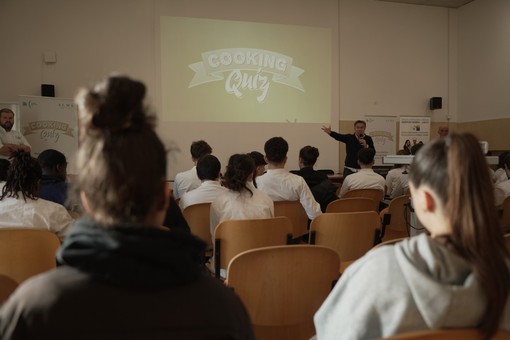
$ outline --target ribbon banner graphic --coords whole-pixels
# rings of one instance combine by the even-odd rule
[[[202,53],[202,61],[188,65],[195,73],[195,74],[189,85],[189,88],[205,84],[211,82],[225,80],[225,89],[227,93],[232,94],[239,98],[243,96],[243,91],[248,90],[261,92],[257,99],[258,103],[264,103],[269,91],[270,86],[272,82],[282,84],[296,89],[305,92],[304,88],[298,77],[305,71],[302,69],[292,65],[293,61],[291,57],[275,52],[260,49],[240,48],[230,48],[228,49],[221,49]]]

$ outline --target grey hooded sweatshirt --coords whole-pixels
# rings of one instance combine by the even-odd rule
[[[333,290],[315,315],[314,320],[318,339],[367,339],[385,337],[399,333],[436,328],[449,328],[476,327],[485,313],[486,305],[486,297],[469,264],[446,246],[441,241],[432,239],[423,234],[395,244],[372,250],[346,270]],[[510,331],[510,305],[508,300],[500,328]]]

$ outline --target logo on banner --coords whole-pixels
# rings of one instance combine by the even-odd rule
[[[264,103],[267,97],[272,84],[276,83],[288,86],[304,92],[304,88],[298,77],[305,71],[293,65],[293,58],[279,53],[261,49],[241,48],[231,48],[209,51],[202,53],[202,61],[187,65],[196,73],[189,84],[189,88],[217,81],[225,81],[225,90],[228,94],[232,94],[240,99],[246,91],[258,91],[259,95],[256,98],[259,103]]]
[[[385,145],[387,143],[385,142],[390,142],[394,141],[394,136],[388,131],[371,131],[370,134],[375,144]]]
[[[40,139],[46,141],[51,141],[57,143],[61,135],[66,135],[74,138],[74,129],[69,126],[69,124],[62,122],[44,120],[46,121],[39,121],[29,122],[28,125],[23,127],[23,135],[27,135],[39,133]]]

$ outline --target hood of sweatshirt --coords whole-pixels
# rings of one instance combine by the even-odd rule
[[[202,263],[205,245],[202,241],[185,232],[165,230],[144,226],[127,224],[111,226],[105,228],[90,220],[83,219],[77,221],[67,234],[62,245],[57,254],[57,261],[61,264],[70,266],[89,274],[94,278],[116,285],[134,287],[169,287],[182,285],[196,280],[203,271]]]
[[[396,258],[410,289],[415,302],[424,320],[430,328],[455,327],[461,327],[467,324],[477,324],[486,310],[486,297],[482,287],[469,263],[454,252],[447,243],[445,239],[432,239],[424,235],[411,238],[408,242],[400,242],[395,245]]]

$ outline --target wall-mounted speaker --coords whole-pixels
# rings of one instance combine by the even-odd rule
[[[442,109],[442,97],[432,97],[429,102],[430,110]]]
[[[41,96],[51,97],[55,97],[55,86],[52,84],[41,84]]]

